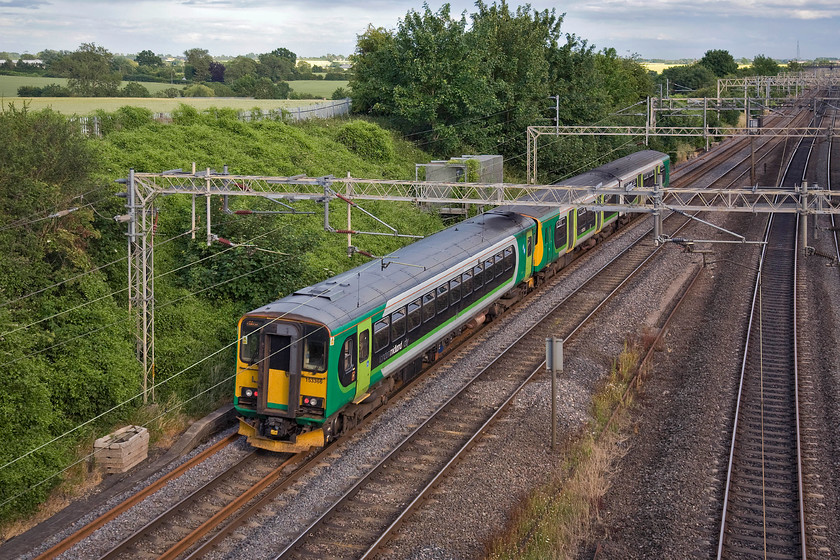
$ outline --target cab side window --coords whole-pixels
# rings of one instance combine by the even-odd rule
[[[356,336],[352,335],[346,339],[342,347],[339,364],[339,380],[342,385],[346,386],[355,381],[356,365],[355,355],[356,341]]]

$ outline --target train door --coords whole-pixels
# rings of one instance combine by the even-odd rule
[[[292,418],[296,416],[300,398],[301,369],[300,348],[300,332],[296,325],[279,322],[274,333],[264,333],[258,373],[258,396],[257,409],[258,413]],[[285,406],[286,410],[281,409]]]
[[[358,362],[356,386],[354,401],[358,401],[365,396],[370,385],[371,363],[371,319],[369,318],[360,323],[357,328],[358,334],[358,353],[357,351]]]
[[[534,237],[533,232],[530,228],[526,234],[525,269],[525,273],[524,278],[526,279],[531,277],[533,269],[534,241]]]

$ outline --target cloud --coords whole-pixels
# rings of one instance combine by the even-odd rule
[[[23,9],[37,9],[43,6],[50,5],[50,2],[46,0],[0,0],[0,9],[20,8]]]

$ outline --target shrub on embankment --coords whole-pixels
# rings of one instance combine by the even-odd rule
[[[113,216],[126,213],[125,200],[114,195],[126,187],[113,181],[127,176],[130,168],[143,172],[209,167],[245,175],[328,175],[376,178],[412,178],[415,164],[431,158],[373,125],[337,120],[291,125],[280,121],[241,122],[231,110],[196,111],[182,106],[171,125],[154,122],[148,112],[129,108],[107,115],[104,139],[86,139],[65,117],[49,111],[4,110],[0,115],[0,365],[0,519],[9,520],[31,513],[63,477],[54,476],[89,451],[89,442],[120,424],[154,416],[138,397],[92,423],[83,424],[140,394],[142,372],[135,358],[134,321],[127,308],[126,225],[113,221]],[[261,214],[242,216],[224,213],[221,199],[211,199],[211,232],[238,245],[206,244],[204,205],[200,200],[196,240],[186,233],[191,227],[191,197],[175,195],[155,199],[155,383],[165,382],[154,393],[158,412],[203,394],[188,404],[188,412],[199,413],[230,396],[234,354],[228,346],[235,340],[236,321],[243,312],[365,261],[364,256],[347,257],[345,237],[323,231],[323,205],[295,202],[295,209],[313,214]],[[365,203],[361,205],[404,233],[428,234],[442,227],[439,220],[408,205]],[[354,245],[381,256],[406,242],[395,237],[354,236]],[[261,197],[230,200],[230,209],[285,210],[283,206]],[[381,232],[381,225],[354,210],[353,229]],[[330,223],[334,228],[346,228],[346,206],[333,202]],[[358,137],[364,131],[365,151],[346,139]],[[376,158],[365,157],[372,145]]]

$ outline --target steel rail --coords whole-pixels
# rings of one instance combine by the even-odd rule
[[[184,497],[132,534],[116,544],[99,558],[102,560],[115,558],[124,553],[130,548],[135,547],[142,537],[167,522],[185,506],[195,503],[197,499],[205,496],[232,475],[236,474],[239,470],[249,465],[257,459],[256,450],[251,450],[248,454],[242,457],[218,476],[214,477]]]
[[[161,489],[164,485],[216,453],[240,437],[237,433],[233,433],[155,481],[144,489],[128,498],[116,507],[110,510],[38,556],[34,560],[44,560],[58,556],[89,536],[95,531],[120,515],[147,497]]]
[[[748,361],[751,355],[750,351],[753,329],[755,325],[757,308],[761,305],[760,298],[763,273],[769,251],[768,244],[765,243],[762,248],[753,294],[750,314],[747,327],[745,349],[742,360],[741,373],[736,401],[726,480],[724,491],[720,529],[716,557],[720,560],[723,556],[729,519],[728,512],[731,499],[736,450],[739,436],[742,417],[742,405],[747,406],[744,402],[747,381]],[[799,426],[797,352],[796,331],[796,279],[795,274],[797,263],[796,255],[798,248],[798,235],[795,234],[793,256],[793,315],[792,319],[794,364],[793,362],[794,387],[795,444],[796,450],[799,528],[801,548],[800,553],[802,560],[806,559],[807,549],[805,537],[804,504],[804,494],[802,490],[802,465]],[[765,229],[765,242],[769,240],[774,224],[774,215],[770,214]],[[787,178],[798,149],[792,155],[787,164],[784,176]],[[812,141],[807,154],[804,169],[806,169],[813,147]],[[766,556],[766,525],[764,531],[765,550],[757,552]],[[759,338],[763,338],[763,333],[759,333]],[[795,223],[798,229],[798,216]]]
[[[504,357],[505,353],[509,351],[540,327],[545,320],[560,309],[574,296],[585,291],[592,283],[600,280],[603,273],[641,243],[653,229],[650,228],[634,243],[605,264],[575,291],[545,313],[542,320],[531,327],[508,346],[504,353],[497,356],[462,387],[457,394],[452,396],[409,434],[350,488],[279,553],[277,560],[290,557],[309,535],[328,520],[335,510],[358,492],[367,478],[380,469],[402,449],[406,447],[425,426],[429,424],[457,398],[468,390],[472,384],[483,378],[486,372]],[[456,451],[408,504],[391,522],[364,554],[361,558],[369,558],[395,529],[399,527],[408,515],[439,482],[449,469],[474,443],[476,439],[492,422],[504,408],[527,383],[546,363],[543,359],[517,386],[504,401]],[[566,334],[566,339],[572,337],[589,321],[640,271],[662,250],[663,246],[657,246],[651,251],[592,309]],[[692,221],[686,218],[676,231],[680,230]]]

